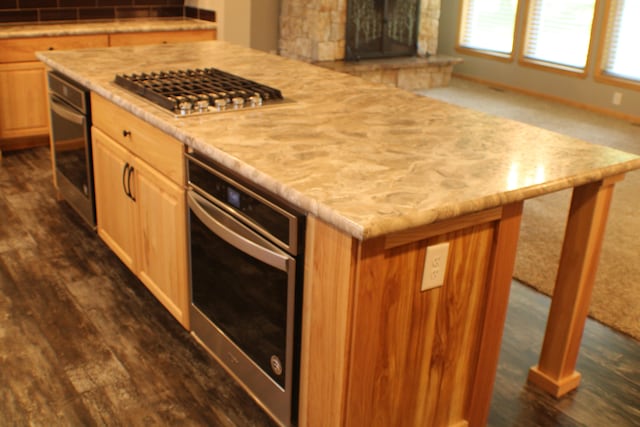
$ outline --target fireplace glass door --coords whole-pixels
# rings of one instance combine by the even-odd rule
[[[418,27],[419,5],[419,0],[348,0],[345,56],[347,60],[355,60],[369,58],[377,58],[407,56],[413,56],[416,52],[416,44]]]

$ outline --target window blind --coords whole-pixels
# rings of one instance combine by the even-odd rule
[[[640,81],[640,56],[638,53],[638,42],[640,39],[640,26],[637,21],[640,16],[640,1],[636,0],[614,0],[610,2],[611,8],[609,12],[609,24],[607,29],[606,54],[603,71],[607,74],[626,79]]]
[[[530,6],[527,21],[526,41],[523,57],[573,68],[584,69],[587,62],[595,4],[596,0],[530,0]]]
[[[459,45],[467,48],[510,55],[512,53],[515,21],[518,0],[466,0],[463,5],[463,11],[462,15],[463,21],[460,25]]]

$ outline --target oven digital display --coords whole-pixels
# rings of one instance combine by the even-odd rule
[[[238,191],[231,187],[227,187],[227,202],[231,205],[238,209],[240,209],[241,205],[241,195]]]

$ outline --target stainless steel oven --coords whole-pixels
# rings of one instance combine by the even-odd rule
[[[91,117],[89,96],[89,91],[80,85],[51,70],[48,75],[51,127],[51,137],[56,179],[60,195],[91,227],[95,228],[95,214],[90,130],[91,126]]]
[[[188,187],[191,297],[192,302],[190,311],[192,332],[214,355],[281,424],[288,425],[296,424],[300,321],[302,286],[305,216],[287,204],[239,179],[201,155],[193,152],[186,155],[188,172]]]

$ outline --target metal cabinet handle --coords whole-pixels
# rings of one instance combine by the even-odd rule
[[[124,193],[129,197],[131,197],[130,193],[127,188],[125,180],[125,175],[126,175],[128,170],[130,167],[129,163],[128,162],[124,164],[122,175],[122,184]]]
[[[132,200],[135,202],[136,200],[135,196],[131,193],[131,177],[134,171],[134,167],[127,162],[123,167],[122,178],[122,184],[124,193]]]
[[[127,184],[129,192],[129,196],[135,203],[136,199],[135,196],[132,194],[131,189],[131,177],[134,171],[134,167],[132,166],[130,166],[127,177]]]
[[[123,137],[126,137],[131,136],[131,131],[127,130],[123,130],[122,133]]]

